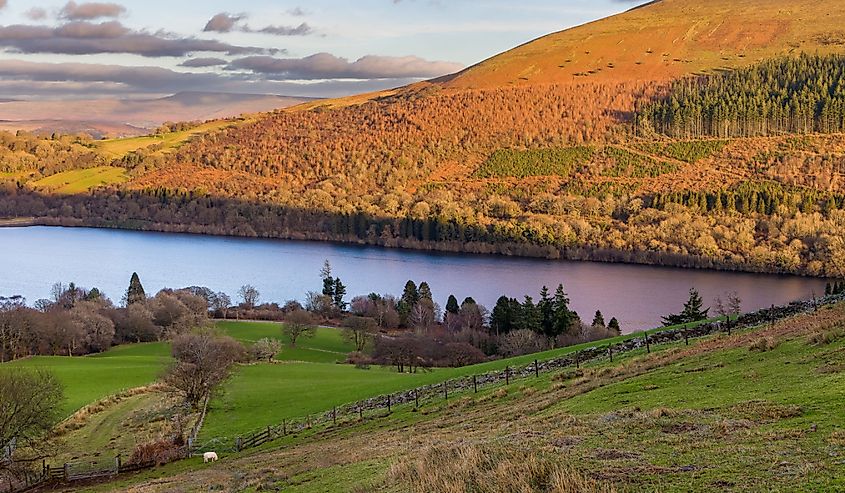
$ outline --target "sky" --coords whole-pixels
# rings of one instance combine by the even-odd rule
[[[321,97],[332,97],[388,88],[452,73],[542,35],[622,12],[637,4],[637,0],[473,0],[219,0],[125,0],[114,2],[99,2],[40,0],[0,0],[0,99],[27,99],[150,98],[186,91],[253,93]]]

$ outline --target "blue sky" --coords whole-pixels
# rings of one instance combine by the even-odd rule
[[[142,97],[191,90],[274,93],[295,95],[334,96],[394,86],[449,73],[542,35],[627,10],[637,2],[624,0],[524,0],[520,2],[500,0],[315,0],[304,2],[257,0],[228,1],[134,0],[89,3],[47,0],[0,0],[0,98]]]

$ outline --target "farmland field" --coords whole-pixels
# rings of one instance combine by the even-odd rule
[[[82,407],[103,398],[125,390],[150,384],[157,379],[170,359],[168,345],[163,343],[120,346],[100,355],[80,357],[36,357],[5,364],[1,368],[15,368],[46,369],[54,372],[65,387],[65,402],[63,406],[63,415],[69,416]]]
[[[129,179],[125,169],[120,167],[102,166],[103,167],[88,168],[62,172],[36,181],[31,184],[37,189],[63,195],[83,193],[100,186],[124,183]]]
[[[152,135],[137,137],[105,140],[97,142],[97,147],[101,153],[110,158],[119,159],[131,152],[157,145],[161,145],[160,152],[168,152],[174,150],[194,136],[204,133],[218,130],[232,126],[233,122],[226,120],[219,120],[205,123],[191,129],[159,135]]]

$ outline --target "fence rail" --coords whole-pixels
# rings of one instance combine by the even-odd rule
[[[748,329],[803,313],[817,310],[819,306],[845,300],[845,295],[835,295],[818,300],[790,303],[789,305],[760,310],[726,323],[711,323],[662,331],[631,338],[616,344],[599,345],[571,353],[563,357],[542,361],[536,360],[526,365],[453,379],[404,391],[383,395],[336,407],[329,411],[290,419],[235,438],[221,437],[211,439],[202,444],[195,443],[205,412],[205,405],[199,424],[192,429],[189,444],[182,450],[181,457],[186,458],[205,451],[220,451],[236,452],[260,446],[283,437],[319,427],[333,427],[359,422],[369,417],[389,416],[395,407],[412,404],[418,409],[422,403],[453,397],[455,393],[468,392],[476,393],[488,386],[503,384],[508,385],[521,379],[538,378],[542,374],[579,366],[607,358],[612,363],[614,356],[641,349],[651,352],[652,346],[680,342],[687,344],[692,340],[723,332]],[[69,462],[55,469],[44,463],[39,474],[29,473],[20,478],[0,479],[0,493],[22,493],[50,483],[64,483],[112,476],[156,467],[157,463],[123,464],[119,455],[113,462],[109,460],[98,463]]]

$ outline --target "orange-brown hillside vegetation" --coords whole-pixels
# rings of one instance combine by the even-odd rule
[[[532,41],[452,76],[380,93],[312,103],[267,114],[225,129],[195,135],[174,153],[153,160],[129,153],[118,164],[130,168],[131,181],[106,192],[123,198],[98,207],[96,193],[72,208],[48,204],[6,201],[6,215],[49,216],[51,221],[363,242],[384,245],[812,274],[845,277],[845,138],[841,133],[845,86],[842,59],[831,55],[845,53],[845,0],[663,0],[605,19]],[[702,102],[696,92],[698,79],[687,87],[688,114],[703,120],[700,108],[716,108],[705,126],[683,121],[641,122],[642,108],[676,93],[679,78],[705,75],[733,98],[731,107],[719,108],[720,100]],[[736,70],[754,81],[753,90],[765,107],[778,106],[778,125],[770,126],[739,95],[743,91],[719,79]],[[679,132],[707,127],[732,130],[718,137],[699,132],[693,138],[657,133],[659,127]],[[754,134],[752,128],[801,129],[801,133],[778,132]],[[813,79],[801,79],[802,67],[814,67]],[[805,87],[794,95],[782,90],[784,85]],[[669,117],[659,108],[649,113],[651,119]],[[785,56],[792,60],[789,70],[776,64]],[[783,95],[779,101],[766,100],[772,94]],[[766,71],[753,71],[766,60]],[[122,206],[135,200],[144,206]]]

